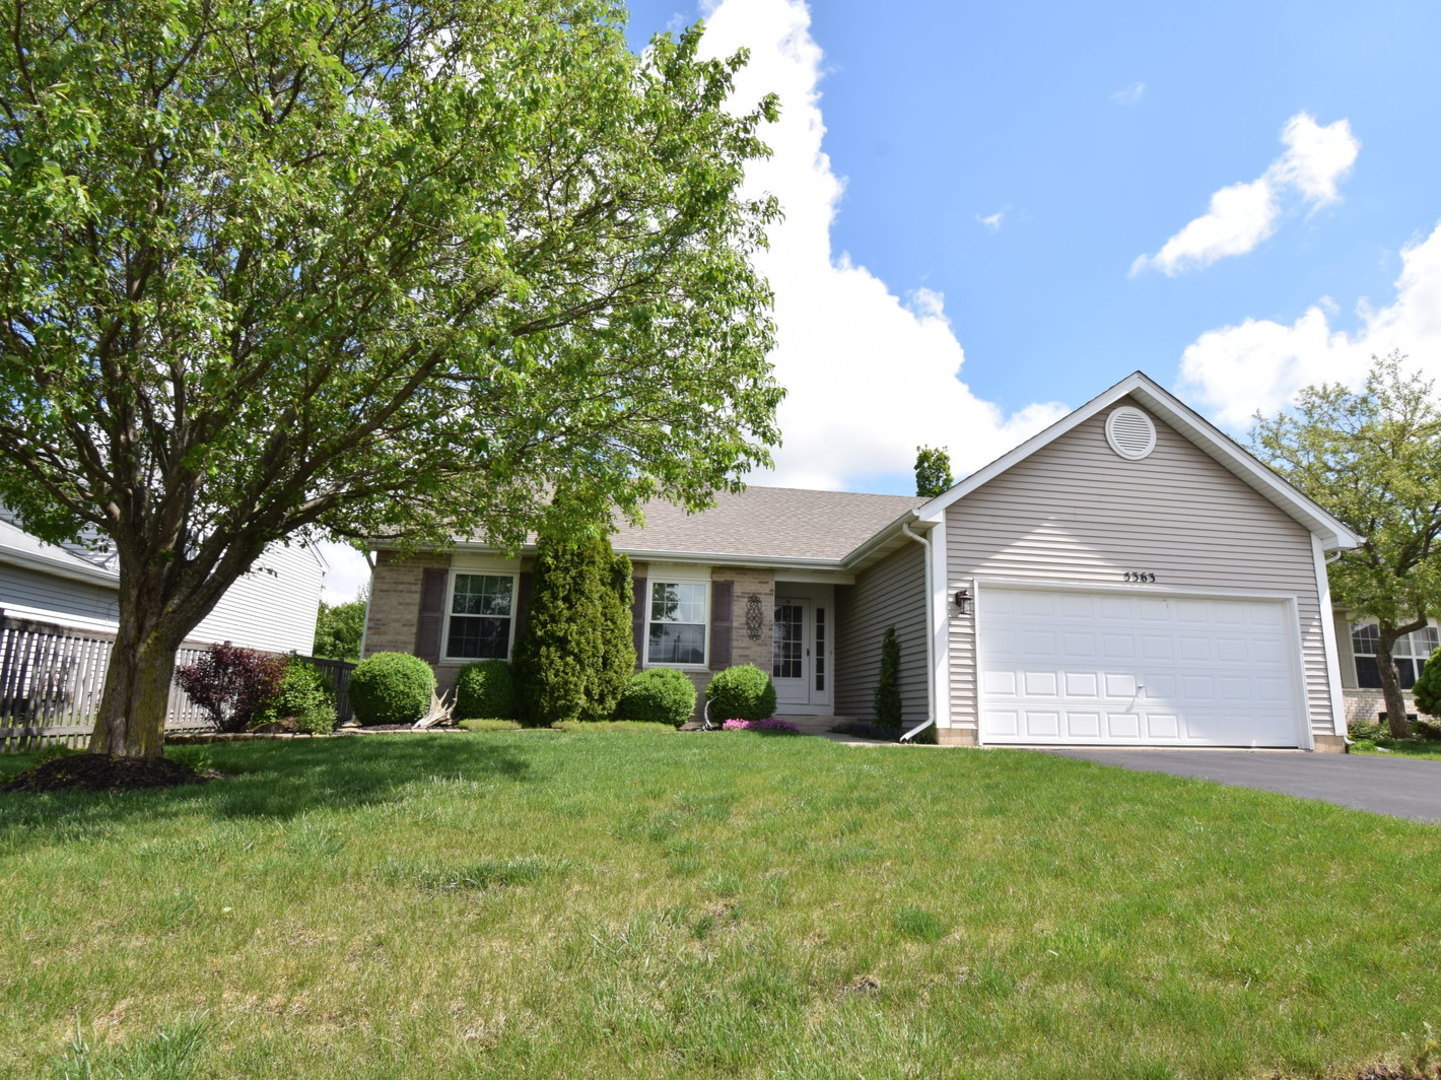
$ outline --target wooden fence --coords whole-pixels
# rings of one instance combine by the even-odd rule
[[[26,751],[50,745],[84,748],[93,729],[115,635],[8,617],[0,610],[0,753]],[[215,725],[172,681],[166,721],[166,731],[207,731]],[[342,723],[352,716],[348,696],[349,674],[355,665],[341,661],[307,658],[317,665],[336,691],[338,716]],[[207,647],[187,642],[177,654],[177,667],[194,663]]]

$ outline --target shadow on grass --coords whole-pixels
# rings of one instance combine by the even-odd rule
[[[458,735],[400,735],[206,745],[170,748],[166,755],[198,767],[218,769],[225,777],[204,785],[117,793],[70,792],[46,795],[0,794],[0,851],[14,851],[36,844],[108,833],[132,821],[196,815],[218,818],[262,818],[281,821],[321,809],[354,808],[396,800],[406,784],[432,779],[480,781],[498,779],[524,783],[536,779],[532,752],[524,746]],[[29,757],[5,762],[7,776],[29,763]]]

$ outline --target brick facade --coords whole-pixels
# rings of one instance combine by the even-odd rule
[[[386,651],[413,653],[415,646],[422,572],[426,567],[449,567],[452,559],[448,553],[425,552],[407,558],[390,551],[378,551],[376,555],[376,564],[371,576],[371,591],[364,637],[363,657]]]
[[[773,570],[735,567],[715,567],[712,572],[712,579],[731,580],[733,585],[731,620],[733,629],[731,663],[735,665],[752,664],[769,673],[773,663],[773,631],[775,600],[775,575]],[[747,625],[747,610],[751,603],[751,597],[756,597],[759,604],[761,616],[759,637],[751,639]]]

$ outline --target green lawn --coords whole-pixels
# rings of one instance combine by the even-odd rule
[[[1441,1029],[1441,955],[1433,900],[1441,891],[1441,829],[1315,803],[1023,752],[844,747],[823,740],[753,735],[508,733],[350,738],[188,748],[235,777],[201,788],[117,796],[0,797],[0,1076],[179,1078],[792,1078],[1197,1078],[1343,1075],[1364,1062],[1417,1055],[1428,1022]]]
[[[1400,740],[1384,739],[1374,743],[1364,742],[1352,746],[1352,752],[1373,755],[1380,753],[1377,747],[1385,747],[1392,755],[1437,760],[1441,760],[1441,741],[1414,739]]]

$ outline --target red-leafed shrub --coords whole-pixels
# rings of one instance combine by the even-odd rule
[[[176,682],[190,698],[223,732],[244,732],[278,694],[286,669],[286,658],[231,645],[227,643],[213,645],[193,664],[179,668],[176,673]]]

